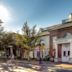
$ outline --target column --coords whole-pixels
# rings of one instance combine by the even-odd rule
[[[70,56],[69,63],[72,63],[72,40],[70,43]]]
[[[55,55],[54,62],[58,62],[58,51],[57,44],[58,46],[57,41],[57,37],[55,35],[53,38],[53,49],[55,49]]]
[[[11,59],[14,58],[13,49],[14,48],[10,47],[11,57]]]
[[[58,50],[56,42],[55,45],[55,56],[54,61],[57,62],[58,62]]]

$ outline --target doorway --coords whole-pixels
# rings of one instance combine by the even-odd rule
[[[62,44],[62,62],[69,62],[70,52],[70,43],[64,43],[66,44]]]
[[[61,61],[62,57],[62,44],[58,44],[58,62],[61,62],[62,60]]]

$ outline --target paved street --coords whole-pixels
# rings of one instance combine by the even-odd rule
[[[0,62],[0,72],[72,72],[72,65],[70,64],[56,64],[49,62],[42,62],[42,64],[40,64],[36,61],[29,61],[31,62],[23,61],[18,61],[10,62],[12,61],[9,61],[5,62]]]

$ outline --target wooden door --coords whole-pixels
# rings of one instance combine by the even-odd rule
[[[62,44],[58,44],[58,58],[62,58]]]

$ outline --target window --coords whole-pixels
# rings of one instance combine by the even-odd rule
[[[63,56],[66,56],[66,51],[64,51],[63,54]]]
[[[68,51],[68,56],[70,56],[70,51]]]

